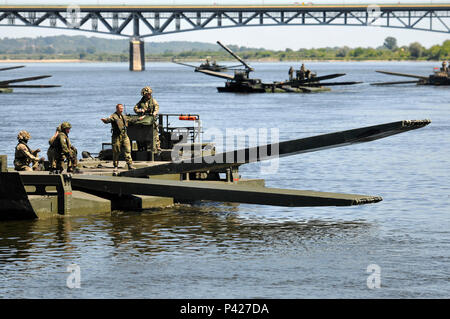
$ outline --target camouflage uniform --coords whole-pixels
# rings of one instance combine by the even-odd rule
[[[292,66],[289,68],[288,74],[289,76],[289,80],[291,81],[293,80],[293,76],[294,70]]]
[[[129,168],[130,168],[132,164],[131,149],[131,144],[127,132],[128,123],[131,122],[131,119],[129,120],[126,115],[115,112],[109,117],[108,117],[104,123],[111,123],[112,127],[112,140],[113,158],[113,162],[114,168],[118,167],[119,158],[122,150],[124,152],[125,160]],[[132,122],[137,121],[136,119]]]
[[[56,160],[57,156],[57,152],[54,146],[54,143],[59,134],[62,131],[61,126],[62,124],[56,128],[56,132],[55,133],[49,140],[49,145],[50,145],[47,152],[47,155],[49,163],[50,171],[53,171],[57,169],[57,165]],[[71,171],[76,167],[77,167],[78,162],[77,161],[77,150],[72,144],[70,145],[73,155],[68,162],[68,170]]]
[[[152,90],[150,87],[146,87],[141,90],[142,99],[135,105],[134,109],[135,113],[141,115],[149,115],[153,117],[153,122],[156,127],[156,131],[157,133],[155,137],[155,144],[156,144],[154,148],[159,151],[160,149],[160,142],[158,128],[157,124],[156,124],[159,111],[159,105],[157,101],[153,97],[147,98],[146,94],[152,94]]]
[[[444,62],[442,62],[441,72],[443,72],[448,73],[449,69],[445,60]]]
[[[55,138],[52,137],[49,142],[53,141],[50,148],[53,148],[54,156],[51,160],[55,163],[55,167],[57,171],[63,171],[64,167],[64,162],[67,161],[67,171],[72,172],[77,164],[76,152],[74,152],[74,148],[71,143],[69,138],[65,132],[65,128],[71,128],[71,124],[67,122],[63,122],[60,126],[61,131],[57,134]]]
[[[15,149],[15,155],[14,164],[15,170],[20,171],[30,171],[38,169],[38,164],[40,159],[37,157],[37,153],[41,150],[31,150],[27,144],[27,143],[31,136],[27,131],[20,131],[17,137],[19,142]],[[29,166],[32,162],[33,164],[32,168]]]

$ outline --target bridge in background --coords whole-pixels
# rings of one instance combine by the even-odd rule
[[[269,6],[118,6],[12,6],[0,5],[0,26],[23,26],[47,28],[67,29],[116,35],[130,38],[130,70],[139,71],[145,69],[144,47],[143,42],[144,38],[173,33],[222,28],[258,26],[282,26],[295,25],[324,26],[372,26],[430,31],[450,34],[450,3],[431,5],[382,5],[378,6],[356,5],[339,6],[327,5]]]

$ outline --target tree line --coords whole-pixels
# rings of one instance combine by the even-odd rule
[[[426,48],[416,41],[406,46],[399,46],[395,37],[387,37],[382,45],[376,48],[351,47],[331,47],[293,50],[289,48],[282,50],[269,50],[262,48],[252,48],[234,45],[227,45],[230,49],[239,54],[244,60],[257,61],[288,61],[311,60],[339,60],[346,61],[355,60],[359,61],[370,60],[424,60],[437,61],[450,59],[450,40],[445,41],[440,45],[436,45]],[[116,40],[79,36],[57,36],[53,37],[47,37],[12,39],[0,39],[0,59],[72,59],[92,61],[127,62],[129,57],[128,40]],[[203,60],[207,57],[219,61],[230,61],[235,59],[217,45],[208,43],[179,41],[160,43],[145,43],[146,61],[169,61],[173,59],[188,60]]]

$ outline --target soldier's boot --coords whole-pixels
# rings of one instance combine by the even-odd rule
[[[117,176],[118,174],[118,163],[117,161],[113,161],[113,176]]]
[[[135,166],[134,168],[133,163],[127,163],[128,167],[128,171],[129,170],[135,169]]]

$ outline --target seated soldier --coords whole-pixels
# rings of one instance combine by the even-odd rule
[[[77,167],[77,151],[72,145],[68,136],[71,126],[69,122],[63,122],[60,126],[60,130],[57,134],[55,133],[55,138],[52,137],[49,142],[53,141],[51,144],[52,152],[54,152],[54,157],[51,161],[55,163],[55,169],[56,173],[61,173],[64,169],[64,162],[67,162],[67,172],[82,173]]]
[[[55,147],[53,145],[54,142],[58,136],[58,135],[62,130],[61,128],[62,124],[60,124],[56,129],[55,133],[49,140],[49,149],[48,147],[47,155],[49,163],[50,172],[55,172],[56,170],[56,160],[57,156]],[[73,158],[69,160],[68,164],[70,168],[70,171],[75,171],[78,163],[77,160],[77,150],[71,143],[71,149],[73,153]]]
[[[27,143],[31,136],[27,131],[23,130],[18,133],[17,140],[18,138],[18,143],[15,149],[15,155],[14,164],[15,170],[20,171],[26,171],[39,170],[39,163],[43,163],[44,159],[38,157],[38,153],[39,153],[41,149],[31,150]],[[33,163],[32,167],[28,166]]]

